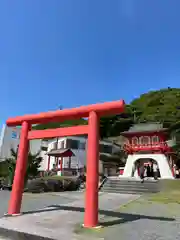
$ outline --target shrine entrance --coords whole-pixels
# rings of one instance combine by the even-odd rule
[[[27,164],[27,156],[29,148],[29,140],[37,139],[50,138],[78,135],[88,135],[88,141],[87,160],[86,164],[87,168],[86,181],[85,213],[84,220],[84,227],[90,228],[98,226],[98,194],[99,190],[98,186],[99,182],[99,121],[100,117],[110,115],[116,115],[121,113],[124,111],[125,105],[124,100],[111,102],[78,107],[78,108],[60,110],[43,113],[22,116],[8,119],[5,124],[10,127],[21,126],[21,133],[15,172],[14,178],[8,210],[8,216],[16,215],[20,214],[21,205],[24,188],[24,180]],[[50,122],[60,122],[73,119],[79,119],[81,118],[88,118],[88,125],[75,126],[62,128],[41,130],[31,130],[32,125],[37,124],[42,124]]]
[[[140,177],[140,168],[143,167],[144,169],[144,177],[147,178],[154,178],[154,167],[152,166],[156,165],[157,167],[157,174],[158,172],[157,177],[160,178],[161,178],[161,176],[159,168],[158,162],[151,158],[152,159],[144,158],[140,158],[142,159],[137,159],[135,163],[134,164],[132,172],[132,177]]]
[[[174,179],[174,177],[171,169],[169,163],[168,158],[163,154],[130,154],[132,155],[128,155],[128,156],[124,170],[122,177],[132,177],[132,175],[134,167],[138,160],[145,159],[153,159],[157,164],[159,168],[161,178],[166,179]],[[133,176],[135,177],[139,177],[137,170],[135,170]]]

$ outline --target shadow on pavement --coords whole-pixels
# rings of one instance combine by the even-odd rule
[[[100,221],[100,224],[103,226],[111,226],[124,223],[129,222],[135,221],[141,219],[155,220],[162,221],[175,221],[175,219],[173,218],[160,217],[148,216],[139,214],[121,213],[116,211],[100,210],[99,209],[99,214],[110,217],[117,218],[114,220]],[[29,214],[45,212],[55,211],[59,210],[77,212],[84,212],[84,208],[80,207],[76,207],[59,205],[52,205],[48,206],[50,209],[47,208],[45,209],[34,211],[23,212],[23,214]]]

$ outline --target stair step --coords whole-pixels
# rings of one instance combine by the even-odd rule
[[[136,186],[140,187],[140,186],[155,187],[159,185],[157,183],[156,185],[150,184],[146,184],[145,182],[137,184],[136,183],[134,184],[135,183],[130,184],[124,183],[118,183],[106,182],[106,185],[108,185],[108,184],[112,186],[125,186],[123,187],[128,186]]]
[[[140,187],[134,186],[124,187],[122,186],[114,187],[107,185],[102,188],[120,189],[126,189],[124,190],[129,189],[134,189],[144,191],[145,190],[152,191],[157,190],[158,191],[161,189],[159,188],[154,188]]]
[[[101,188],[101,191],[106,192],[122,193],[137,194],[156,193],[160,191],[160,186],[158,181],[152,180],[145,180],[142,184],[141,180],[128,179],[124,179],[112,178],[108,178],[107,180]]]
[[[141,188],[145,188],[143,187],[150,188],[156,188],[161,186],[157,185],[158,186],[147,185],[142,183],[138,185],[136,184],[127,184],[129,185],[125,184],[127,185],[123,184],[115,184],[107,183],[103,185],[114,187],[119,187],[123,186],[124,188],[128,187],[127,188],[130,186]]]
[[[142,182],[140,181],[128,181],[122,180],[124,181],[120,180],[108,180],[110,179],[106,180],[109,182],[116,183],[120,183],[125,184],[123,183],[128,184],[139,184]],[[148,184],[157,185],[155,184],[160,183],[155,181],[150,181],[144,180],[144,183]]]
[[[128,194],[139,195],[153,193],[157,193],[155,192],[146,192],[146,193],[138,191],[139,192],[129,191],[122,191],[108,190],[102,190],[102,192],[112,193],[123,194]]]
[[[147,191],[151,190],[155,190],[158,188],[153,188],[149,189],[151,188],[147,188],[143,187],[145,188],[140,188],[132,186],[127,187],[129,188],[125,188],[122,186],[120,186],[116,188],[109,186],[104,186],[104,188],[108,189],[106,188],[111,189],[126,189],[124,190],[128,189],[126,190],[130,189],[137,190],[146,191],[147,189]]]
[[[120,193],[127,192],[142,193],[157,192],[155,191],[146,191],[136,190],[130,189],[126,190],[122,189],[104,189],[101,191],[112,192],[119,192]]]
[[[137,191],[146,192],[159,192],[159,190],[157,189],[150,189],[152,190],[148,189],[137,189],[131,188],[127,189],[121,188],[102,188],[101,190],[103,191],[104,190],[119,191],[130,191],[139,192]]]
[[[144,183],[136,184],[128,184],[122,183],[124,184],[120,183],[116,183],[106,182],[105,185],[109,185],[113,187],[123,186],[124,187],[134,186],[141,187],[146,187],[151,188],[152,186],[152,188],[160,186],[157,184],[158,185],[153,185]]]
[[[119,181],[123,182],[121,181],[132,182],[141,182],[141,179],[139,178],[133,179],[135,178],[113,178],[109,177],[108,180],[113,181]],[[160,181],[158,180],[152,179],[148,179],[144,178],[144,180],[148,182],[153,182],[151,183],[155,182],[155,183]]]

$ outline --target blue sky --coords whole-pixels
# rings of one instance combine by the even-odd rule
[[[92,0],[33,0],[29,1],[21,0],[0,0],[0,28],[1,32],[0,43],[0,88],[1,92],[0,111],[0,126],[10,116],[22,115],[28,113],[34,113],[56,109],[61,105],[66,108],[100,102],[123,99],[127,102],[147,91],[166,87],[180,87],[180,30],[179,26],[180,20],[180,0],[174,0]]]

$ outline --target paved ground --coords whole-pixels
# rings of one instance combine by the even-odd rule
[[[23,216],[0,218],[0,226],[7,229],[11,229],[18,230],[22,232],[35,233],[45,237],[48,237],[56,239],[82,239],[89,239],[88,235],[84,236],[75,233],[78,226],[83,223],[84,211],[84,193],[80,192],[74,192],[70,193],[61,193],[57,195],[49,194],[43,194],[35,195],[29,194],[24,196],[23,203],[23,209],[27,214],[21,215]],[[113,210],[119,208],[120,205],[124,204],[138,197],[136,196],[123,194],[123,195],[118,194],[114,194],[100,193],[99,198],[100,213],[99,217],[102,218],[106,215],[113,216],[114,213]],[[4,199],[8,197],[8,193],[1,193]],[[4,206],[7,205],[7,200],[4,204]],[[45,206],[47,208],[42,210]],[[1,214],[3,212],[1,208]]]
[[[119,213],[111,221],[111,218],[106,218],[105,220],[110,227],[104,229],[99,235],[102,239],[111,240],[113,235],[113,240],[120,240],[118,239],[127,240],[176,240],[180,239],[180,209],[178,204],[161,204],[155,203],[150,202],[145,199],[139,199],[136,201],[131,203],[126,206],[119,209]]]
[[[84,193],[75,192],[73,193],[61,193],[57,195],[51,194],[30,195],[25,195],[23,201],[23,211],[35,211],[35,213],[27,214],[14,218],[0,218],[0,227],[4,227],[13,229],[17,229],[31,233],[39,233],[47,235],[56,239],[91,240],[103,239],[106,240],[158,240],[176,240],[180,239],[180,209],[178,204],[163,204],[153,203],[141,198],[124,206],[126,203],[134,198],[132,195],[100,194],[100,221],[104,228],[97,230],[85,230],[80,227],[80,223],[83,223],[84,208],[83,210],[84,197]],[[0,201],[1,199],[0,212],[1,216],[5,212],[3,208],[7,205],[8,192],[0,192]],[[41,209],[45,207],[49,207],[46,210],[36,211],[38,209]]]
[[[79,197],[80,193],[78,192],[73,192],[71,193],[65,192],[61,193],[54,193],[34,194],[27,194],[29,193],[24,194],[22,204],[22,210],[23,212],[32,211],[39,209],[44,208],[50,205],[59,204],[63,204],[70,203],[77,199]],[[9,198],[10,196],[10,192],[8,191],[0,191],[0,216],[3,216],[7,211]]]

